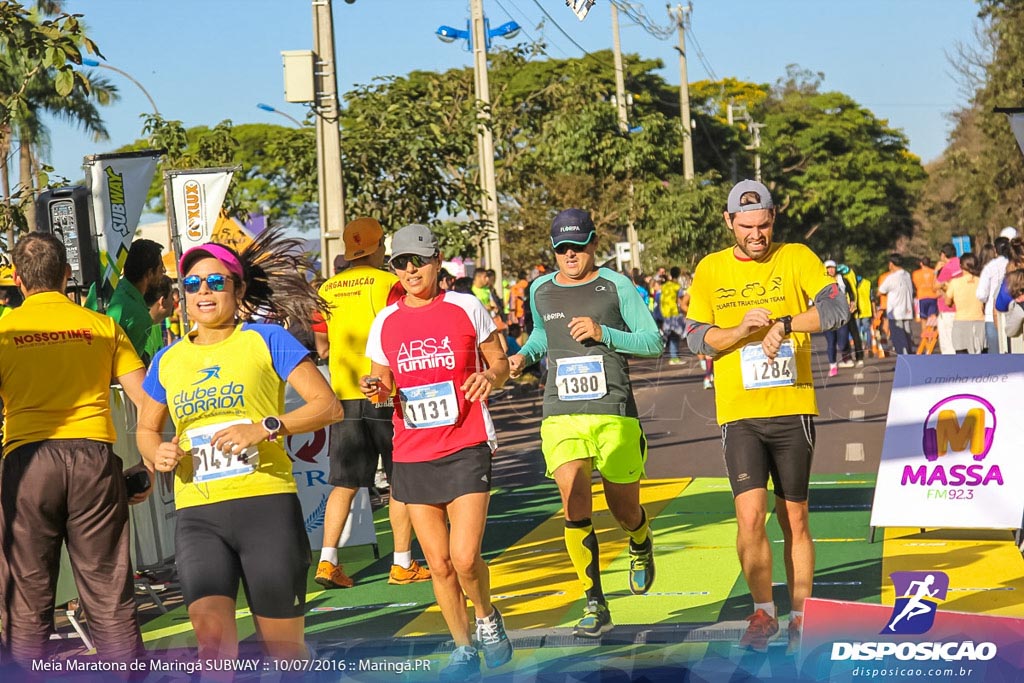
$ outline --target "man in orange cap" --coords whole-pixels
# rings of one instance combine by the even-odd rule
[[[385,249],[383,228],[376,219],[361,216],[347,224],[343,232],[345,268],[321,285],[319,293],[328,303],[332,312],[327,321],[327,333],[317,332],[317,346],[321,357],[329,360],[331,385],[345,409],[345,419],[330,426],[330,464],[329,481],[333,487],[325,512],[323,547],[315,581],[326,588],[348,588],[354,584],[339,562],[337,545],[346,522],[352,501],[359,488],[373,486],[379,456],[389,479],[392,475],[393,401],[373,403],[366,400],[358,385],[359,377],[370,374],[370,361],[365,355],[369,329],[376,315],[402,293],[397,276],[383,269]],[[394,539],[394,557],[388,583],[403,584],[430,580],[430,572],[415,561],[411,553],[411,525],[406,504],[391,499],[388,512]]]

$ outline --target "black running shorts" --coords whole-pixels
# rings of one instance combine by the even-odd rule
[[[753,489],[766,488],[769,476],[773,482],[775,495],[788,501],[799,502],[807,500],[809,481],[815,442],[815,429],[812,415],[791,415],[778,417],[744,419],[722,425],[722,443],[727,471],[734,496]]]
[[[392,474],[393,428],[392,418],[394,410],[390,402],[386,404],[377,404],[365,399],[341,400],[344,411],[344,420],[330,425],[329,470],[329,483],[333,486],[355,489],[373,486],[379,455],[390,483]]]
[[[462,449],[439,459],[424,462],[408,463],[398,462],[394,464],[395,475],[391,482],[393,498],[404,503],[438,505],[448,503],[463,495],[489,492],[491,488],[491,467],[492,453],[487,443]]]
[[[299,500],[296,494],[271,494],[178,509],[175,536],[176,567],[186,606],[203,597],[225,596],[235,600],[240,579],[253,615],[269,618],[296,618],[304,615],[307,577],[311,552]]]

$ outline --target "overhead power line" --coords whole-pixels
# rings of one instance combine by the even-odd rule
[[[647,16],[641,3],[628,0],[610,0],[616,7],[648,33],[657,38],[663,40],[672,37],[676,29],[676,25],[665,26],[661,26],[657,24]]]

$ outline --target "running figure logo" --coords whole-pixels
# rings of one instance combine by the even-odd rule
[[[937,609],[937,604],[945,600],[948,592],[949,582],[948,575],[940,571],[928,572],[893,572],[891,576],[897,596],[889,622],[881,632],[883,634],[923,634],[932,627]]]

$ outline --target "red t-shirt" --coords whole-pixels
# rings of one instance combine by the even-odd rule
[[[395,462],[420,462],[438,459],[468,447],[489,442],[492,452],[496,446],[495,430],[485,402],[467,400],[460,387],[469,376],[485,368],[478,346],[496,330],[489,313],[475,296],[448,291],[424,307],[408,307],[402,299],[382,310],[375,319],[369,333],[366,355],[378,364],[388,366],[393,373],[398,391],[393,420],[395,428],[393,458]]]

